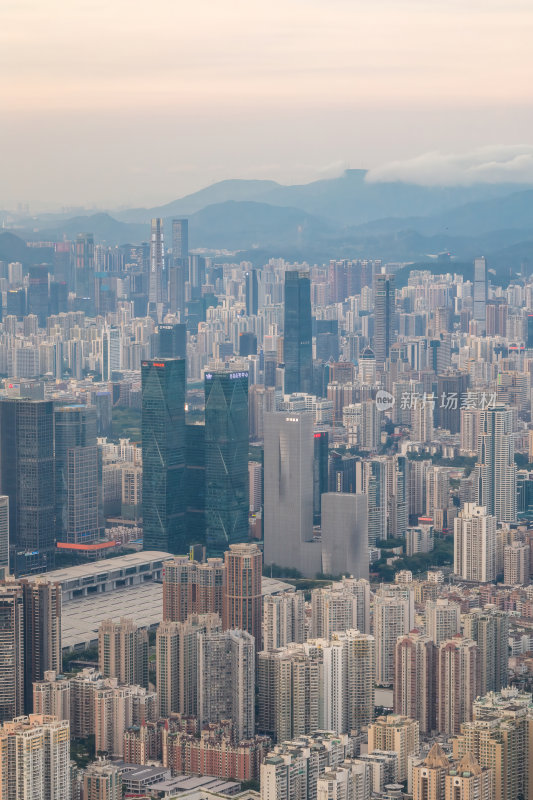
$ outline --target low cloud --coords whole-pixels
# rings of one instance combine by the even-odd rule
[[[427,186],[465,186],[482,183],[512,183],[533,184],[533,145],[519,145],[505,146],[486,146],[460,155],[433,151],[407,160],[390,162],[367,171],[366,181],[371,183],[396,181]]]

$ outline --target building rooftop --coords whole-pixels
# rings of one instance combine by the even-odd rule
[[[72,580],[90,577],[102,572],[110,572],[155,561],[164,561],[172,558],[172,555],[164,551],[145,550],[137,552],[107,559],[103,559],[85,564],[50,571],[46,573],[34,576],[29,576],[27,580],[34,581],[43,577],[52,582],[66,583]]]

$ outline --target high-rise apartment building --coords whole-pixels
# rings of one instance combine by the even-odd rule
[[[0,585],[0,722],[12,719],[21,715],[24,710],[24,682],[25,674],[24,655],[24,602],[22,588],[16,581],[9,580]]]
[[[204,384],[205,392],[205,431],[206,541],[208,555],[221,557],[230,544],[248,542],[249,493],[248,482],[248,372],[228,370],[206,371]]]
[[[45,671],[43,680],[34,682],[33,685],[33,709],[34,713],[50,716],[54,716],[60,720],[66,720],[70,721],[70,706],[71,700],[70,681],[66,676],[57,674],[54,670]]]
[[[122,782],[120,768],[112,763],[103,759],[90,763],[86,769],[83,776],[83,796],[84,800],[122,800],[123,796]]]
[[[198,634],[207,633],[220,633],[222,629],[220,617],[216,614],[191,614],[185,622],[175,622],[163,621],[158,627],[156,635],[156,684],[159,703],[159,713],[162,718],[168,717],[173,712],[196,716],[198,712]]]
[[[48,569],[53,565],[55,541],[54,442],[54,414],[52,401],[3,398],[0,402],[0,472],[1,494],[9,497],[9,529],[14,571],[26,573]]]
[[[53,717],[32,714],[27,717],[21,716],[11,721],[6,721],[0,729],[0,797],[4,800],[71,800],[70,772],[70,740],[69,723],[65,720],[60,721]]]
[[[185,621],[190,614],[200,614],[213,613],[222,617],[225,576],[225,565],[222,558],[209,558],[204,564],[192,560],[186,556],[179,556],[163,563],[163,619],[170,621]]]
[[[395,324],[394,318],[395,312],[395,280],[393,275],[377,274],[374,278],[374,328],[373,347],[376,363],[382,366],[389,355],[390,347],[394,342]]]
[[[304,596],[301,591],[288,591],[273,595],[266,595],[263,599],[263,627],[262,646],[264,650],[269,651],[285,646],[291,642],[300,643],[305,640],[305,605]]]
[[[353,629],[348,629],[333,634],[330,641],[326,641],[321,644],[323,652],[323,687],[321,693],[323,697],[323,724],[325,729],[343,733],[349,733],[354,730],[360,730],[371,723],[374,717],[374,698],[375,642],[373,637]]]
[[[437,730],[442,733],[450,735],[458,735],[462,723],[468,721],[472,718],[472,705],[477,693],[477,645],[473,640],[457,635],[453,639],[442,641],[439,646],[437,657],[436,690]]]
[[[136,685],[148,688],[148,634],[146,628],[139,628],[133,620],[124,618],[118,622],[103,620],[98,631],[98,646],[99,670],[104,677],[117,678],[121,684]]]
[[[496,516],[497,522],[516,522],[516,466],[514,458],[513,411],[503,406],[480,410],[477,455],[477,462],[474,475],[476,500],[477,504],[486,508],[487,514]]]
[[[97,444],[97,421],[95,408],[80,405],[55,408],[54,415],[55,457],[55,492],[57,539],[63,542],[76,543],[87,543],[98,539],[102,530],[102,511],[99,484],[99,468]]]
[[[368,579],[369,572],[368,529],[368,496],[363,494],[354,494],[333,492],[322,495],[322,571],[327,574],[338,575],[347,574],[357,578]]]
[[[304,575],[312,578],[321,568],[321,548],[319,543],[313,541],[313,491],[314,421],[311,412],[273,412],[264,414],[264,560],[266,565],[281,565],[297,569]]]
[[[394,713],[418,720],[421,734],[429,735],[435,728],[435,685],[436,651],[435,644],[430,637],[415,630],[406,635],[399,637],[395,645]]]
[[[355,800],[363,800],[370,797],[370,788],[372,784],[371,775],[371,766],[359,760],[346,760],[338,767],[322,773],[317,782],[317,800],[339,800],[346,797]]]
[[[519,692],[516,688],[508,688],[499,693],[492,693],[476,699],[473,705],[473,720],[461,725],[460,734],[453,739],[453,754],[455,759],[460,759],[468,753],[472,754],[482,767],[494,769],[494,800],[510,800],[521,797],[529,799],[532,795],[530,746],[532,733],[531,706],[531,694]]]
[[[358,614],[358,599],[352,592],[346,590],[342,584],[337,583],[330,587],[313,589],[311,593],[312,614],[311,627],[313,638],[330,639],[334,632],[346,630],[350,628],[357,628]]]
[[[435,742],[422,763],[413,767],[413,800],[445,800],[445,777],[450,766],[450,762],[439,743]]]
[[[368,753],[372,754],[375,750],[382,751],[395,751],[398,755],[398,781],[407,781],[408,773],[408,757],[412,754],[417,754],[419,749],[419,725],[418,721],[404,716],[396,715],[379,716],[368,728]]]
[[[425,605],[425,632],[437,646],[444,640],[453,638],[456,634],[460,633],[460,625],[461,621],[460,612],[460,606],[452,601],[444,598],[438,598],[435,600],[428,600]]]
[[[454,573],[465,580],[485,582],[495,580],[497,576],[497,547],[496,520],[495,516],[488,514],[486,508],[470,503],[465,503],[463,508],[454,522]]]
[[[530,545],[519,541],[515,541],[504,547],[504,583],[508,585],[523,585],[529,582],[530,572]]]
[[[473,318],[477,324],[477,331],[479,335],[484,334],[486,329],[486,308],[488,296],[488,279],[486,262],[484,257],[480,257],[475,259],[474,263]]]
[[[383,458],[374,458],[363,462],[363,477],[362,488],[368,499],[368,538],[370,546],[375,546],[377,540],[387,538],[387,511],[388,503],[387,460]]]
[[[262,552],[256,544],[230,544],[229,549],[225,554],[225,583],[223,603],[223,623],[224,629],[238,629],[249,632],[254,638],[256,651],[260,651],[262,647],[262,632],[263,610],[262,585]]]
[[[381,685],[389,685],[394,683],[395,649],[398,637],[405,635],[410,631],[410,615],[409,600],[399,596],[376,596],[374,603],[374,614],[373,621],[376,644],[376,682]]]
[[[478,649],[477,658],[477,683],[476,687],[478,695],[485,695],[489,692],[498,692],[508,685],[508,652],[509,630],[509,615],[504,611],[500,611],[491,606],[487,606],[483,609],[475,609],[463,617],[463,630],[464,636],[475,641]]]
[[[33,682],[43,680],[46,671],[53,670],[59,673],[62,669],[62,654],[61,623],[62,599],[61,584],[51,582],[39,577],[33,580],[23,579],[21,582],[24,600],[24,656],[25,678],[25,708],[27,712],[32,711],[33,697]]]
[[[491,768],[481,767],[475,757],[470,753],[466,753],[458,764],[451,767],[445,778],[445,800],[476,800],[481,797],[485,800],[494,800],[494,773]]]
[[[283,352],[285,367],[284,388],[286,395],[296,392],[312,393],[312,319],[310,293],[310,280],[309,273],[304,271],[288,270],[285,274],[284,331],[283,340]]]
[[[186,553],[188,549],[188,537],[185,525],[186,502],[185,487],[185,361],[181,359],[160,359],[142,362],[142,435],[143,457],[143,488],[142,493],[144,540],[144,549],[156,549],[174,553]]]
[[[255,731],[255,649],[253,637],[248,632],[237,630],[231,630],[222,632],[207,632],[198,636],[198,715],[202,725],[208,722],[219,722],[224,719],[232,719],[234,741],[253,738]]]

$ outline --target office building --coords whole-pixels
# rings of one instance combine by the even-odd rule
[[[198,712],[198,649],[197,644],[198,634],[207,633],[220,633],[222,629],[220,617],[216,614],[191,614],[185,622],[175,622],[163,621],[158,627],[156,635],[156,682],[160,718],[167,718],[174,712],[196,716]]]
[[[485,695],[490,692],[498,692],[508,685],[508,663],[509,615],[504,611],[499,611],[489,605],[482,609],[475,609],[463,616],[463,633],[466,638],[476,641],[477,647],[477,674],[476,689],[478,695]]]
[[[377,274],[374,278],[374,325],[373,350],[377,364],[382,367],[389,355],[390,348],[394,341],[395,333],[395,280],[393,275]]]
[[[205,450],[205,425],[199,424],[185,424],[186,448],[185,485],[186,513],[186,527],[190,546],[205,545],[206,531],[206,507],[205,503],[206,491]]]
[[[309,273],[304,271],[288,270],[285,275],[284,329],[283,340],[283,355],[285,367],[284,386],[285,395],[296,392],[312,393],[312,320],[310,294],[310,280]]]
[[[245,291],[246,315],[249,316],[257,315],[259,304],[259,287],[257,270],[252,268],[245,272]]]
[[[23,714],[24,708],[25,654],[24,647],[24,600],[21,585],[12,580],[0,584],[0,722],[10,720]]]
[[[439,646],[437,655],[436,692],[437,730],[441,733],[449,735],[457,735],[463,722],[469,721],[472,717],[472,705],[477,693],[477,645],[473,640],[457,635],[453,639],[442,641]]]
[[[27,297],[28,307],[28,312],[33,315],[37,316],[39,327],[46,328],[46,322],[49,312],[49,268],[47,264],[29,266],[28,282],[29,281]]]
[[[235,741],[253,738],[255,731],[255,649],[253,637],[245,631],[230,630],[222,632],[207,632],[198,636],[198,716],[202,725],[209,722],[215,723],[227,719],[232,720]]]
[[[328,491],[329,475],[329,436],[327,431],[315,431],[314,436],[313,486],[313,525],[321,525],[322,499],[322,495]]]
[[[27,717],[21,716],[9,722],[5,721],[0,731],[0,795],[3,800],[71,800],[70,771],[70,734],[68,721],[60,721],[53,717],[32,714]]]
[[[479,424],[477,454],[477,462],[474,474],[475,495],[477,504],[486,508],[487,514],[494,515],[499,523],[516,521],[516,466],[514,458],[513,411],[502,406],[479,411]]]
[[[264,560],[266,565],[280,565],[297,569],[305,576],[312,577],[321,570],[321,547],[319,542],[313,542],[313,457],[314,453],[313,416],[310,412],[273,412],[264,414]]]
[[[124,618],[117,622],[106,620],[102,621],[98,631],[98,652],[99,670],[104,677],[116,678],[121,684],[136,685],[148,688],[148,633],[146,629],[138,627],[134,620]]]
[[[421,734],[429,735],[435,728],[435,686],[436,648],[434,643],[430,637],[415,630],[406,635],[399,637],[395,645],[394,692],[394,713],[418,720]]]
[[[456,634],[460,633],[461,612],[460,607],[457,603],[444,598],[438,598],[435,600],[428,600],[425,605],[425,632],[437,646],[444,640],[453,638]]]
[[[445,800],[445,777],[450,766],[450,762],[439,743],[435,741],[428,754],[421,763],[413,767],[413,800]]]
[[[185,286],[188,280],[189,260],[188,225],[188,219],[173,219],[172,224],[172,259],[168,279],[168,292],[169,308],[172,313],[178,313],[181,324],[185,322],[185,307],[186,297]]]
[[[475,800],[479,798],[485,800],[494,800],[494,774],[492,769],[485,767],[481,767],[475,757],[471,753],[466,753],[458,764],[451,766],[448,773],[445,777],[445,800]]]
[[[458,516],[454,521],[454,573],[465,580],[484,582],[496,580],[497,575],[497,545],[496,522],[495,516],[488,514],[486,508],[472,503],[465,503]]]
[[[0,402],[0,472],[1,494],[9,497],[9,518],[10,544],[13,561],[12,567],[17,574],[42,571],[53,566],[55,543],[54,439],[54,418],[52,401],[3,398]]]
[[[436,409],[438,427],[449,431],[453,434],[461,433],[461,403],[462,397],[466,394],[469,382],[467,373],[463,372],[459,372],[449,371],[449,372],[439,375],[437,381],[437,390]]]
[[[185,324],[182,323],[178,324],[160,324],[158,327],[158,349],[157,353],[158,357],[167,358],[180,358],[185,359],[186,355],[187,333]]]
[[[151,222],[150,257],[149,286],[149,302],[152,313],[163,301],[164,256],[165,258],[164,247],[163,220],[159,218],[154,218]]]
[[[206,543],[208,556],[221,557],[230,544],[248,542],[249,491],[248,484],[248,372],[228,370],[206,371],[204,384],[205,390],[205,427]]]
[[[89,313],[94,313],[95,282],[94,236],[90,233],[81,233],[76,236],[75,247],[75,291],[77,298],[89,301],[88,306]]]
[[[141,362],[142,384],[143,510],[144,548],[164,550],[173,553],[186,553],[188,549],[188,533],[185,527],[186,499],[185,494],[185,452],[186,448],[185,425],[185,361],[181,359],[162,359]]]
[[[372,754],[375,750],[382,751],[395,751],[398,755],[398,781],[406,781],[408,776],[408,757],[413,754],[418,754],[419,748],[419,725],[418,721],[404,716],[396,715],[379,716],[368,728],[368,753]]]
[[[286,591],[276,595],[266,595],[263,599],[263,615],[262,646],[265,651],[271,651],[285,646],[291,642],[302,643],[305,639],[305,605],[304,596],[301,591]]]
[[[98,761],[90,763],[86,769],[83,778],[83,796],[84,800],[122,800],[123,796],[121,773],[119,766],[100,758]]]
[[[322,571],[326,574],[334,575],[349,574],[356,578],[368,579],[369,571],[368,528],[368,496],[363,494],[346,494],[333,492],[322,495]]]
[[[170,621],[185,621],[190,614],[199,614],[214,613],[222,617],[225,576],[225,565],[222,558],[210,558],[204,563],[193,561],[188,556],[179,556],[173,559],[165,561],[163,565],[163,619]]]
[[[59,541],[73,543],[86,543],[97,540],[103,531],[101,499],[99,485],[99,460],[97,446],[97,421],[95,408],[80,405],[56,407],[54,413],[55,457],[55,492],[57,537]]]
[[[263,602],[262,593],[262,552],[256,544],[230,544],[229,549],[225,554],[225,582],[223,602],[223,629],[237,629],[246,631],[254,637],[256,650],[260,651],[262,647]]]
[[[488,294],[488,278],[486,262],[484,257],[474,259],[473,319],[476,323],[476,328],[478,335],[484,334],[486,329],[486,309]]]
[[[387,539],[387,511],[388,505],[387,460],[375,458],[363,461],[363,481],[362,488],[368,499],[368,536],[369,546],[374,547],[378,539]]]

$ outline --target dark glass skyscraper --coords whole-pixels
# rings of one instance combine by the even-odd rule
[[[187,333],[185,324],[160,324],[159,331],[158,356],[169,358],[186,358],[186,353]]]
[[[40,327],[46,327],[46,321],[49,310],[48,288],[49,272],[48,265],[42,264],[35,266],[30,266],[29,271],[28,302],[28,312],[37,315]]]
[[[374,278],[374,327],[373,348],[377,364],[383,365],[389,354],[390,347],[393,342],[394,330],[395,295],[395,281],[393,275],[377,274]]]
[[[257,271],[254,269],[250,269],[245,274],[245,287],[246,309],[246,314],[249,316],[258,314],[258,282]]]
[[[88,299],[91,306],[94,304],[95,290],[94,280],[95,276],[94,245],[94,239],[93,234],[89,233],[77,234],[75,246],[75,289],[77,297]]]
[[[206,543],[209,556],[221,556],[231,543],[242,543],[248,541],[248,519],[249,501],[248,478],[248,372],[229,371],[206,372],[205,377],[206,530]]]
[[[310,292],[310,280],[308,272],[292,270],[285,273],[284,335],[283,341],[285,370],[285,393],[290,394],[297,392],[312,392],[312,322]]]
[[[41,571],[52,567],[55,547],[54,437],[54,410],[52,401],[4,398],[0,402],[0,494],[9,496],[10,540],[14,567],[17,572]]]
[[[143,361],[141,366],[142,384],[142,437],[143,459],[143,509],[144,549],[164,550],[176,554],[187,553],[189,545],[185,522],[186,501],[185,490],[185,452],[186,446],[185,423],[185,361],[181,359],[160,358],[156,360]]]
[[[313,476],[313,525],[319,525],[321,521],[322,494],[328,493],[329,471],[329,451],[328,447],[329,437],[327,431],[319,431],[314,433],[314,453]]]
[[[99,465],[97,445],[97,413],[95,408],[80,405],[55,408],[55,486],[57,539],[61,541],[75,543],[96,541],[102,530],[102,516],[101,499],[99,495]]]

